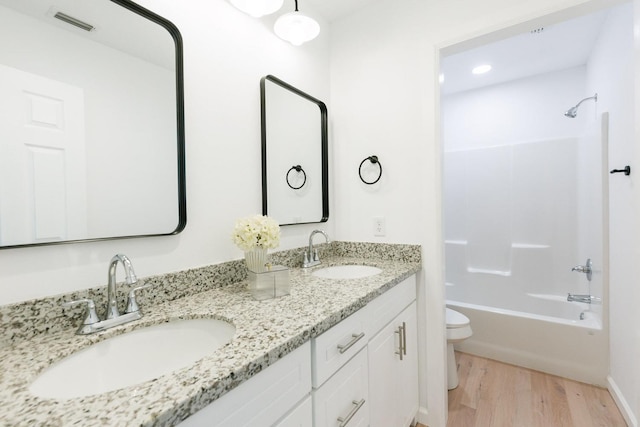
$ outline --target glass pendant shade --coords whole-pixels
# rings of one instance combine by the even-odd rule
[[[274,26],[274,31],[277,36],[287,41],[296,46],[298,46],[317,37],[320,31],[320,26],[315,20],[297,11],[295,11],[283,15],[278,18]]]
[[[284,0],[229,0],[232,5],[238,9],[256,18],[258,18],[275,12],[282,7]]]

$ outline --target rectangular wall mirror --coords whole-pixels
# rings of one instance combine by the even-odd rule
[[[127,0],[0,0],[0,248],[129,237],[175,234],[184,228],[186,221],[182,48],[180,32],[170,22]]]
[[[262,153],[262,180],[263,214],[272,217],[282,225],[323,222],[327,221],[329,213],[328,192],[328,152],[327,109],[324,103],[271,75],[261,78]]]

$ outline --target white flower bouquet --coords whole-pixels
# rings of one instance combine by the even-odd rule
[[[237,246],[246,252],[256,249],[266,249],[278,247],[280,240],[280,228],[278,223],[273,219],[267,216],[257,215],[238,219],[235,224],[232,235],[232,239]]]

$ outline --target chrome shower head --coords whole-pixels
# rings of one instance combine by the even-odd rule
[[[594,99],[595,102],[597,102],[597,92],[594,96],[585,98],[579,102],[576,106],[572,107],[564,113],[565,116],[570,118],[574,118],[577,116],[577,112],[578,108],[583,102],[587,100]]]
[[[565,116],[571,118],[575,118],[577,115],[577,106],[575,106],[571,108],[564,113]]]

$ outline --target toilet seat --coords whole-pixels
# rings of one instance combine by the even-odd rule
[[[473,334],[470,326],[470,320],[463,314],[451,309],[446,308],[446,321],[447,341],[450,343],[458,342],[468,338]]]
[[[446,322],[447,328],[458,328],[470,325],[470,320],[463,314],[449,308],[446,308]]]

